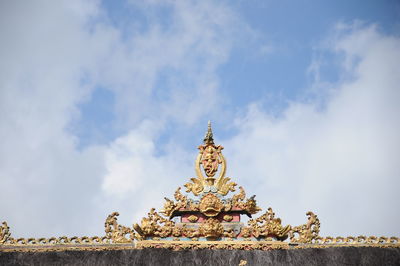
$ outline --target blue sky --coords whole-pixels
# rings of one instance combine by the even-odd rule
[[[400,111],[400,5],[397,1],[152,1],[74,1],[25,3],[17,1],[1,2],[0,31],[2,39],[0,46],[0,133],[3,143],[0,148],[0,179],[8,190],[0,195],[0,220],[8,221],[13,234],[19,236],[81,235],[102,234],[102,222],[109,213],[119,210],[121,222],[129,225],[143,217],[151,207],[161,207],[163,199],[194,174],[193,163],[208,120],[212,120],[216,141],[225,147],[229,175],[251,195],[256,194],[263,210],[271,206],[284,223],[296,225],[306,222],[305,211],[312,210],[320,216],[323,235],[398,235],[399,213],[397,209],[400,168],[396,159],[400,156],[400,126],[398,115]]]
[[[339,55],[321,47],[337,23],[353,23],[357,21],[367,24],[377,24],[380,32],[398,35],[399,23],[398,16],[400,12],[398,2],[389,0],[384,4],[378,1],[325,1],[283,1],[277,2],[269,1],[239,1],[229,3],[237,18],[243,21],[251,32],[241,33],[245,35],[232,41],[232,48],[225,62],[219,65],[215,71],[218,76],[219,90],[225,99],[220,103],[225,107],[240,113],[240,108],[260,99],[265,102],[263,108],[272,113],[279,114],[287,105],[289,101],[304,101],[313,96],[313,92],[309,90],[314,81],[313,75],[308,70],[311,62],[317,58],[322,61],[319,71],[325,82],[337,82],[339,78]],[[150,8],[122,1],[105,1],[100,4],[107,13],[107,21],[121,32],[123,39],[133,39],[133,28],[141,32],[145,32],[154,24],[167,31],[170,26],[172,8],[166,4],[155,5]],[[82,119],[78,123],[77,134],[80,138],[80,145],[84,146],[89,143],[110,141],[120,133],[115,127],[110,126],[115,118],[112,111],[115,104],[113,94],[108,92],[106,87],[98,86],[89,100],[81,104]],[[160,72],[157,78],[160,83],[154,88],[154,97],[162,100],[165,96],[164,91],[171,74],[167,69]],[[222,136],[232,131],[225,124],[220,127]],[[197,126],[200,130],[202,125],[208,120],[204,116]],[[102,131],[94,133],[98,128]]]

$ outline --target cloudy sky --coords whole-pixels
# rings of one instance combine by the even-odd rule
[[[8,222],[14,237],[103,235],[104,220],[112,211],[120,211],[120,223],[127,225],[137,222],[153,207],[161,208],[164,196],[171,197],[176,188],[194,176],[193,163],[205,132],[208,120],[212,120],[216,143],[223,145],[228,164],[227,175],[246,189],[249,196],[256,194],[260,206],[265,210],[271,206],[285,224],[299,225],[306,222],[305,212],[312,209],[321,219],[321,235],[374,235],[399,236],[400,210],[400,2],[394,0],[280,1],[167,1],[6,1],[0,1],[0,185],[0,220]]]

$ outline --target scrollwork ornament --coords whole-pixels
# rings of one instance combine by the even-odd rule
[[[193,182],[189,182],[184,185],[186,189],[186,192],[191,192],[196,196],[197,196],[202,192],[204,188],[203,184],[201,180],[197,178],[191,178],[190,180]]]
[[[7,224],[8,223],[4,221],[0,227],[0,245],[6,243],[9,239],[10,241],[11,232],[10,234],[9,228]]]
[[[175,223],[168,219],[164,218],[157,213],[153,207],[148,214],[148,217],[143,218],[140,225],[134,223],[134,228],[136,232],[140,235],[140,239],[151,236],[154,237],[161,237],[163,238],[173,236],[177,236],[178,229],[175,229]]]
[[[134,233],[132,229],[118,224],[117,220],[117,216],[119,216],[119,212],[114,212],[108,216],[105,222],[105,229],[106,237],[107,237],[112,240],[113,243],[129,243],[133,241],[134,237]],[[130,238],[126,238],[126,235],[130,235]]]
[[[177,205],[171,200],[166,197],[164,198],[166,202],[164,204],[163,210],[159,211],[168,217],[171,216],[173,212],[177,209]]]
[[[275,214],[270,207],[267,212],[261,216],[256,219],[251,219],[248,221],[249,229],[243,231],[244,237],[249,237],[252,235],[257,238],[265,238],[272,237],[278,240],[285,240],[288,236],[289,230],[290,232],[291,227],[290,225],[282,226],[280,218],[275,218]]]
[[[209,217],[217,216],[222,210],[224,207],[223,203],[221,201],[218,197],[211,193],[209,193],[202,198],[199,206],[200,208],[200,212],[205,215]]]
[[[174,194],[174,197],[177,202],[176,207],[176,209],[186,208],[188,200],[187,201],[187,196],[185,196],[180,192],[181,187],[178,187]]]
[[[117,220],[118,213],[114,212],[107,217],[105,223],[105,235],[100,237],[96,236],[36,238],[12,238],[8,225],[4,221],[0,226],[0,252],[20,251],[25,252],[75,250],[104,250],[144,248],[168,248],[172,250],[199,249],[236,249],[249,250],[256,249],[260,250],[283,249],[318,248],[352,246],[358,247],[362,246],[400,248],[400,239],[396,237],[358,236],[339,237],[319,237],[320,225],[318,217],[312,212],[307,212],[308,219],[305,224],[293,227],[289,225],[282,225],[281,219],[276,217],[271,207],[257,219],[250,216],[258,213],[261,209],[257,204],[254,196],[246,199],[246,193],[243,187],[239,187],[239,191],[230,197],[226,195],[230,192],[235,192],[236,184],[230,178],[225,176],[226,166],[226,161],[222,153],[223,147],[214,143],[213,135],[210,122],[203,144],[199,146],[199,152],[195,164],[196,178],[192,178],[185,186],[187,192],[196,195],[194,199],[187,195],[182,194],[180,186],[174,193],[174,199],[165,198],[164,208],[159,213],[153,208],[138,224],[134,224],[133,228],[120,225]],[[240,220],[243,213],[251,217],[245,226]],[[285,241],[289,237],[290,241]]]
[[[199,229],[199,231],[200,235],[209,238],[216,238],[221,237],[224,233],[224,228],[220,222],[216,219],[212,218],[208,218],[205,222],[202,223]]]
[[[308,219],[307,223],[299,226],[293,227],[291,231],[289,232],[290,240],[291,242],[300,243],[312,243],[312,241],[317,239],[319,237],[320,223],[320,222],[317,216],[312,212],[310,211],[306,213],[308,217]]]

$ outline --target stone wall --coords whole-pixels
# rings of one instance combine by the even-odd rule
[[[70,251],[48,252],[0,252],[0,265],[186,265],[238,265],[241,260],[246,260],[248,265],[400,265],[400,248],[347,247],[332,248],[288,250],[278,250],[266,251],[254,250],[250,251],[240,250],[196,250],[174,251],[163,249],[121,250],[97,251]]]

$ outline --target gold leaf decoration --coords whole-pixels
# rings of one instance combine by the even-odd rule
[[[312,243],[312,241],[318,238],[320,229],[320,222],[317,216],[312,212],[310,211],[306,213],[308,217],[308,220],[306,224],[294,227],[293,228],[290,232],[290,241],[292,242],[305,243]]]
[[[190,215],[188,218],[189,221],[193,223],[197,221],[198,220],[198,216],[194,215]]]
[[[2,244],[6,242],[8,240],[9,240],[11,233],[10,235],[9,228],[6,222],[3,222],[1,226],[0,227],[0,244]]]
[[[226,176],[226,161],[222,153],[223,147],[214,143],[210,122],[203,144],[199,146],[199,153],[196,159],[195,166],[196,178],[190,178],[190,182],[185,184],[186,192],[193,194],[183,195],[179,186],[174,194],[174,200],[165,197],[165,202],[160,214],[156,212],[155,208],[151,208],[147,216],[141,219],[140,224],[135,223],[132,228],[118,224],[117,218],[119,214],[115,211],[107,217],[105,223],[105,235],[100,237],[96,236],[36,238],[13,238],[5,221],[0,227],[0,252],[26,251],[30,252],[72,250],[103,250],[145,248],[167,248],[173,250],[198,249],[229,249],[256,250],[315,248],[350,246],[364,246],[396,248],[400,248],[400,239],[396,237],[359,236],[355,237],[323,237],[319,236],[320,222],[317,216],[312,212],[307,212],[308,219],[306,223],[298,226],[282,225],[281,219],[276,217],[271,207],[258,218],[250,219],[245,226],[240,220],[242,214],[250,217],[261,210],[256,201],[254,196],[247,198],[244,188],[240,186],[238,193],[228,196],[229,192],[235,192],[236,183]],[[241,260],[240,264],[245,266],[245,261]]]
[[[117,220],[117,216],[119,216],[119,212],[114,212],[108,216],[105,222],[105,229],[106,237],[112,240],[113,243],[128,243],[132,242],[134,238],[134,234],[133,230],[127,227],[118,224]],[[130,238],[126,238],[126,235],[130,235]]]

